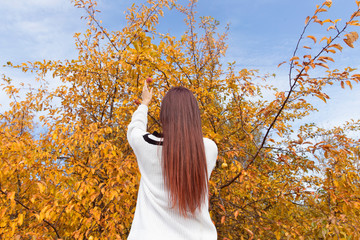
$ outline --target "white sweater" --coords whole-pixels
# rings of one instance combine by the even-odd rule
[[[208,209],[208,196],[206,193],[206,200],[201,209],[196,211],[195,217],[186,217],[181,216],[176,208],[172,209],[169,206],[168,192],[164,187],[161,160],[162,146],[158,144],[162,139],[146,132],[147,128],[147,118],[148,106],[141,104],[133,114],[131,122],[128,127],[127,135],[128,141],[135,153],[140,171],[141,177],[137,200],[136,209],[128,240],[217,240],[217,232],[215,227],[211,220]],[[208,176],[210,176],[216,162],[218,150],[216,144],[210,139],[204,138],[204,143],[207,162]]]

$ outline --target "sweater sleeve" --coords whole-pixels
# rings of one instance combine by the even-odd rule
[[[218,148],[216,144],[213,140],[206,138],[204,138],[205,142],[204,140],[206,150],[206,154],[208,163],[208,174],[210,178],[211,173],[213,170],[216,164],[217,159],[218,155]]]
[[[131,121],[129,125],[128,126],[127,135],[127,139],[130,145],[130,146],[134,147],[135,142],[136,144],[137,139],[141,138],[146,132],[147,128],[147,118],[148,108],[145,104],[141,104],[135,112],[133,113]]]

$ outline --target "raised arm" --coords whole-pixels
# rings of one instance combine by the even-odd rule
[[[149,90],[146,83],[145,79],[142,94],[142,102],[138,109],[133,113],[131,121],[129,125],[128,124],[127,137],[129,143],[132,147],[134,146],[134,142],[137,138],[141,137],[146,133],[147,127],[147,120],[148,106],[152,98],[152,89]]]

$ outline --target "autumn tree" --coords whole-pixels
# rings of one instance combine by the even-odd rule
[[[352,47],[359,35],[348,28],[359,26],[359,0],[354,13],[345,21],[326,19],[325,13],[332,3],[328,0],[316,7],[314,14],[305,19],[305,26],[293,53],[285,63],[289,69],[289,89],[280,91],[271,86],[271,80],[257,71],[249,69],[237,69],[235,63],[224,63],[222,59],[227,49],[226,41],[228,26],[223,31],[219,30],[219,23],[212,17],[196,17],[196,1],[190,1],[186,7],[172,0],[151,1],[130,7],[126,13],[127,26],[117,31],[108,31],[97,17],[96,1],[75,0],[73,5],[84,10],[88,27],[86,32],[75,34],[78,58],[60,61],[40,61],[18,64],[8,63],[8,67],[36,73],[41,87],[31,89],[23,99],[18,94],[22,86],[15,86],[10,78],[3,76],[3,89],[13,101],[7,110],[1,114],[0,155],[0,237],[6,239],[126,239],[131,226],[140,176],[135,157],[126,140],[126,131],[132,112],[136,109],[144,77],[154,88],[154,100],[149,111],[149,131],[161,130],[158,119],[162,95],[173,86],[182,85],[192,90],[200,103],[204,134],[215,141],[219,148],[218,163],[210,180],[210,212],[221,239],[356,239],[360,237],[359,188],[359,137],[350,137],[349,132],[359,132],[359,121],[352,121],[329,130],[310,125],[302,125],[294,138],[292,122],[310,114],[315,108],[308,102],[313,96],[325,100],[329,98],[324,89],[332,85],[351,87],[360,80],[360,76],[351,66],[341,70],[330,68],[329,62],[335,62],[335,56],[345,47]],[[184,16],[187,29],[182,36],[177,38],[160,32],[157,28],[160,19],[171,10]],[[307,28],[316,23],[327,29],[327,34],[320,39],[314,38]],[[45,78],[49,75],[62,81],[56,89],[49,88]],[[274,92],[273,100],[262,98],[264,89]],[[40,125],[45,131],[36,137],[33,129]],[[325,69],[324,76],[314,76],[314,69]],[[312,45],[303,45],[304,38],[312,40]]]

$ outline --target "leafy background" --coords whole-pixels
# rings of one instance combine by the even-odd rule
[[[316,115],[315,107],[323,107],[334,96],[337,103],[348,94],[354,107],[357,103],[356,93],[360,75],[353,65],[359,57],[356,53],[359,1],[351,1],[352,6],[339,8],[339,2],[326,1],[313,7],[313,2],[302,2],[295,5],[278,1],[283,9],[289,9],[284,16],[271,11],[277,7],[268,1],[255,1],[235,13],[234,28],[226,26],[229,15],[222,15],[219,20],[194,11],[227,8],[214,2],[208,4],[182,1],[176,2],[161,0],[114,8],[109,2],[73,1],[75,8],[56,2],[35,1],[12,5],[5,3],[8,8],[12,7],[17,14],[5,15],[9,23],[1,28],[22,27],[23,32],[10,31],[10,36],[19,35],[14,41],[6,40],[6,46],[11,42],[22,52],[6,59],[2,87],[9,100],[2,100],[0,163],[0,237],[7,239],[125,239],[129,232],[136,202],[136,195],[140,176],[133,153],[126,142],[126,127],[137,105],[143,79],[151,77],[156,97],[149,111],[149,130],[159,130],[158,115],[161,98],[171,86],[182,85],[191,89],[198,99],[202,113],[204,135],[215,140],[219,147],[219,159],[210,181],[210,212],[221,239],[357,239],[359,235],[359,123],[356,108],[343,104],[336,108],[336,120],[329,121],[325,114]],[[68,46],[56,29],[66,29],[76,27],[81,32],[74,35],[75,49]],[[60,14],[64,9],[70,22],[58,21],[54,24],[45,9],[51,8]],[[41,22],[35,11],[28,10],[33,3],[43,10]],[[104,14],[107,9],[126,9],[126,13]],[[309,17],[293,14],[299,9],[309,9]],[[27,35],[44,44],[34,47]],[[352,109],[348,113],[354,120],[341,113],[345,109]],[[320,115],[320,126],[311,123]],[[78,21],[78,15],[84,15],[84,21]],[[54,28],[49,35],[46,26]],[[237,15],[244,16],[244,21],[238,20]],[[20,12],[31,14],[24,18]],[[278,68],[280,61],[286,61]]]

